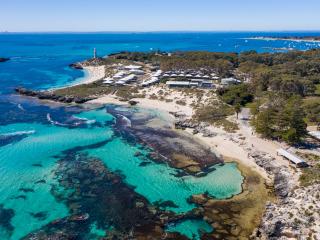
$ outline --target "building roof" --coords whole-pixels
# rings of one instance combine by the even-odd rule
[[[188,85],[193,86],[199,86],[198,82],[190,82],[190,84]]]
[[[277,150],[278,155],[280,155],[288,159],[292,162],[297,165],[302,164],[306,164],[306,162],[305,161],[294,154],[285,150],[281,148]]]
[[[129,72],[137,74],[144,74],[144,71],[139,69],[130,69]]]
[[[126,82],[134,80],[136,77],[136,76],[137,75],[131,74],[119,80]]]
[[[125,84],[125,82],[121,80],[120,80],[115,83],[121,85]]]
[[[154,77],[158,77],[162,74],[162,70],[157,70],[153,75]]]
[[[106,80],[102,83],[108,84],[112,84],[113,82],[113,80]]]
[[[143,86],[147,86],[157,82],[159,82],[159,78],[157,77],[152,77],[151,79],[146,81],[141,84]]]
[[[320,141],[320,131],[310,131],[309,134],[315,138],[319,139]]]
[[[191,82],[202,82],[206,80],[203,79],[191,79]]]
[[[120,71],[116,73],[113,77],[114,78],[121,78],[125,75],[128,74],[124,71]]]
[[[102,80],[104,80],[103,83],[108,84],[112,84],[113,83],[113,79],[109,77],[104,79]]]
[[[189,86],[190,84],[190,82],[188,81],[167,81],[166,84],[169,85],[184,86]]]
[[[226,84],[237,83],[241,83],[241,81],[237,79],[231,77],[229,78],[225,78],[221,79],[221,84]]]
[[[213,84],[212,81],[208,80],[204,80],[203,82],[202,80],[202,84]]]
[[[124,69],[141,69],[142,67],[143,66],[135,65],[129,65],[124,67],[126,68]]]

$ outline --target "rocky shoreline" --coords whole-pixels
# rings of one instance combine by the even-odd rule
[[[39,99],[42,100],[47,100],[64,103],[75,103],[80,104],[85,103],[91,100],[95,99],[96,98],[90,97],[82,97],[76,96],[78,97],[72,96],[68,96],[58,95],[51,91],[37,91],[29,90],[25,88],[16,88],[15,91],[17,93],[24,96],[34,97]]]
[[[295,192],[298,184],[291,178],[295,174],[293,170],[287,167],[278,165],[276,159],[269,154],[264,152],[259,152],[248,147],[248,157],[253,158],[255,163],[266,171],[272,180],[272,187],[270,182],[267,186],[273,188],[278,199],[276,202],[268,202],[265,208],[264,214],[259,226],[250,237],[252,239],[279,239],[279,236],[283,238],[287,236],[299,236],[298,232],[310,225],[305,223],[311,219],[300,214],[298,220],[289,221],[291,215],[283,213],[295,209],[293,212],[300,210],[296,202],[297,195]],[[197,175],[206,174],[211,166],[217,163],[216,161],[199,164],[190,163],[181,165],[180,161],[176,162],[167,160],[172,158],[161,153],[168,151],[162,147],[172,143],[157,142],[159,141],[152,136],[159,136],[159,133],[163,138],[170,136],[170,134],[156,130],[153,135],[151,129],[149,128],[131,128],[132,134],[139,137],[142,143],[152,148],[161,150],[160,151],[152,153],[151,158],[161,162],[168,162],[172,167],[179,168],[188,174]],[[174,125],[176,129],[192,129],[192,133],[196,134],[200,133],[204,136],[209,137],[213,137],[217,134],[211,131],[206,123],[196,123],[181,113],[171,112],[175,119]],[[93,98],[79,98],[64,96],[59,96],[50,92],[40,92],[27,90],[19,87],[16,91],[20,94],[41,99],[56,101],[66,103],[85,103]],[[214,206],[212,200],[207,199],[204,203],[210,202],[210,204],[198,204],[202,208],[207,207],[206,211],[211,211],[213,206],[218,209],[221,207],[221,213],[226,210],[231,203],[227,202],[220,203],[216,201]],[[231,236],[235,237],[238,230],[234,230],[234,228],[227,228],[222,223],[220,234],[227,229],[229,229],[227,235],[219,235],[222,236]],[[311,188],[299,188],[299,195],[308,194]],[[218,218],[214,218],[210,214],[210,218],[206,219],[210,223],[210,221],[223,220]],[[147,120],[138,119],[139,124]],[[310,198],[316,200],[316,194]],[[232,212],[228,218],[231,221]],[[317,215],[314,219],[320,219]],[[120,134],[122,129],[118,129]],[[311,199],[307,199],[311,204]]]
[[[255,164],[265,170],[271,180],[266,183],[268,188],[273,189],[276,199],[275,201],[268,201],[265,208],[260,224],[251,234],[250,239],[262,240],[291,239],[308,239],[311,235],[316,239],[320,238],[319,232],[320,230],[319,224],[320,220],[320,203],[319,184],[314,184],[308,187],[300,187],[297,179],[298,171],[293,168],[279,164],[278,160],[266,152],[257,151],[250,146],[244,146],[250,158],[254,160]],[[194,134],[200,133],[205,136],[214,136],[217,134],[210,131],[205,124],[200,124],[193,121],[180,114],[171,113],[176,118],[175,127],[178,129],[191,129]],[[202,207],[209,201],[207,197],[203,196],[196,196],[191,200],[200,203]],[[241,138],[233,137],[229,136],[233,141],[240,144],[244,142]]]

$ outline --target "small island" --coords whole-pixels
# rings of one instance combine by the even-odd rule
[[[254,37],[249,39],[260,40],[281,40],[285,41],[286,40],[290,41],[303,42],[320,42],[320,36],[281,36],[277,37],[273,36],[266,36],[260,37]]]

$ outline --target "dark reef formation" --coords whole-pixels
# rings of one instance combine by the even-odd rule
[[[15,90],[18,94],[26,96],[35,97],[42,100],[49,100],[64,103],[75,103],[79,104],[84,103],[88,101],[95,99],[93,98],[87,97],[83,97],[65,96],[61,96],[54,93],[50,91],[37,91],[29,90],[25,88],[16,88]]]
[[[80,151],[86,150],[82,147],[65,151],[63,156],[59,156],[58,167],[55,172],[58,183],[58,185],[52,187],[52,193],[58,201],[65,202],[71,215],[62,219],[58,219],[48,224],[42,228],[34,232],[27,235],[22,239],[91,239],[96,237],[90,230],[93,224],[99,229],[105,230],[105,235],[102,239],[161,239],[165,236],[166,239],[188,239],[178,233],[168,233],[164,231],[167,224],[180,221],[187,219],[202,218],[203,211],[197,209],[184,214],[176,214],[170,211],[161,210],[159,207],[151,204],[145,198],[134,191],[134,187],[129,186],[124,183],[122,173],[113,173],[109,171],[100,159],[93,158]],[[41,212],[37,213],[29,213],[33,217],[41,219],[46,217],[46,212]],[[159,204],[171,205],[174,203],[164,202]],[[90,148],[97,147],[92,145],[86,147]]]
[[[10,209],[6,209],[3,205],[4,204],[0,204],[0,227],[1,227],[7,232],[9,236],[11,235],[14,229],[14,228],[11,223],[11,219],[13,218],[15,214],[14,215],[14,210]]]
[[[0,57],[0,63],[3,62],[9,61],[11,59],[7,58]]]
[[[156,162],[161,162],[169,164],[171,167],[179,169],[182,171],[180,175],[191,174],[195,176],[202,176],[214,170],[213,165],[223,163],[223,159],[218,157],[208,148],[193,139],[189,136],[180,132],[174,131],[167,127],[161,127],[157,125],[151,126],[147,124],[153,119],[149,116],[140,116],[136,117],[132,111],[117,111],[117,109],[111,106],[107,108],[107,111],[116,117],[116,122],[115,127],[116,133],[120,135],[129,142],[139,142],[153,150],[149,153],[149,157]]]
[[[82,65],[79,63],[73,63],[68,66],[71,68],[81,70],[83,69]]]

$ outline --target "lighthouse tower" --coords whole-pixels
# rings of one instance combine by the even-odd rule
[[[96,59],[97,55],[96,47],[95,49],[94,47],[93,54],[93,58]]]

